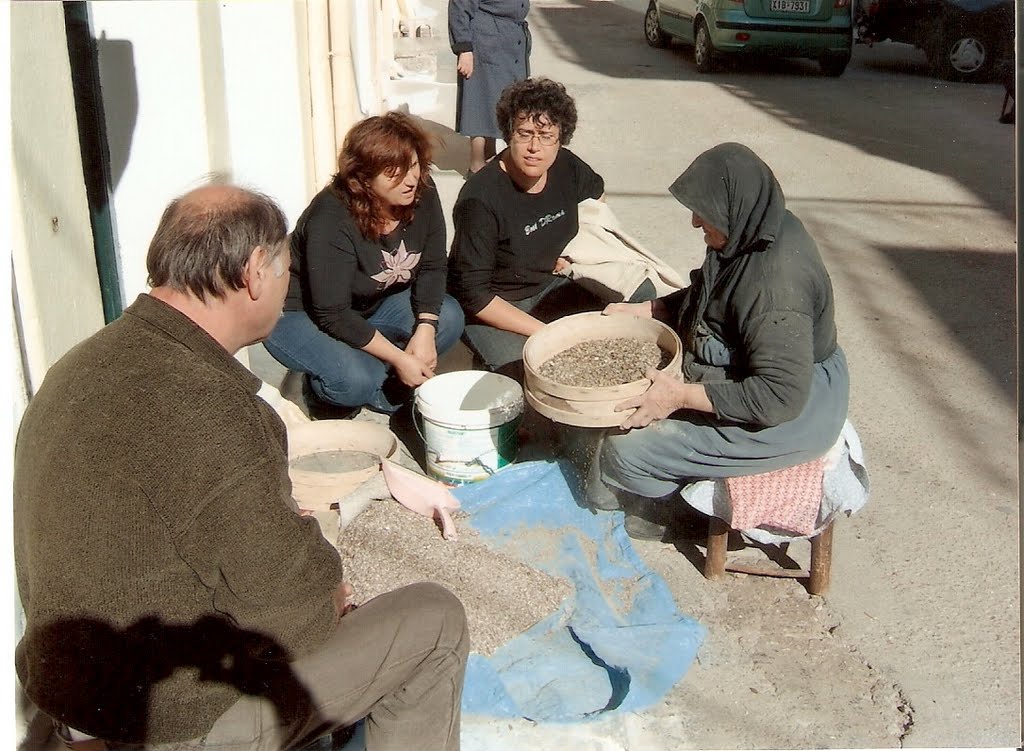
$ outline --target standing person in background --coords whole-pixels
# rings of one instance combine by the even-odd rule
[[[495,116],[495,106],[502,92],[508,85],[528,77],[531,40],[526,20],[531,0],[449,0],[448,13],[449,38],[452,51],[457,55],[458,86],[455,131],[470,138],[470,173],[476,173],[496,153],[495,139],[503,135]]]
[[[359,121],[346,136],[338,161],[338,172],[301,215],[291,239],[292,260],[290,285],[282,316],[264,346],[285,367],[305,374],[303,391],[311,418],[344,418],[363,406],[391,415],[410,399],[411,390],[433,376],[439,355],[451,348],[462,334],[464,321],[460,306],[445,294],[447,261],[445,220],[437,190],[429,176],[432,152],[428,136],[407,114],[392,112]]]

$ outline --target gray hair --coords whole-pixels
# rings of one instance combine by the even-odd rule
[[[246,264],[255,247],[262,246],[272,261],[283,251],[287,242],[287,225],[285,215],[273,199],[260,192],[216,183],[212,184],[223,189],[221,195],[203,198],[201,194],[213,186],[197,189],[173,200],[164,211],[147,253],[148,284],[152,287],[169,287],[181,292],[189,291],[200,300],[205,300],[207,294],[222,299],[228,291],[241,288]]]

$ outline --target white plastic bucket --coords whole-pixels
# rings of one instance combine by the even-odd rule
[[[459,485],[484,479],[515,460],[518,452],[517,430],[524,408],[523,389],[517,382],[508,377],[483,371],[457,371],[433,377],[417,388],[414,403],[418,417],[416,421],[424,441],[428,475],[448,484]]]

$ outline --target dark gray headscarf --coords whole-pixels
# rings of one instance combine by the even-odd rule
[[[669,191],[680,203],[728,236],[727,246],[719,252],[724,261],[751,250],[762,241],[772,242],[776,237],[786,212],[785,200],[781,187],[768,166],[750,148],[738,143],[723,143],[702,153],[670,186]]]

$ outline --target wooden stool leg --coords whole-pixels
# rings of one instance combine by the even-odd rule
[[[833,528],[834,524],[830,523],[822,532],[811,540],[811,548],[810,571],[808,590],[812,595],[821,595],[826,592],[830,584],[830,576]]]
[[[712,516],[710,520],[704,571],[705,578],[714,579],[724,576],[725,570],[728,540],[730,528],[725,522],[717,517]]]

